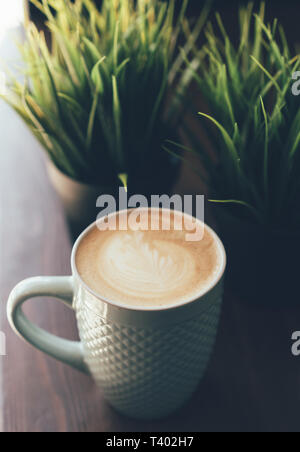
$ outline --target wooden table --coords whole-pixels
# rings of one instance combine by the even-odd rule
[[[299,411],[300,407],[300,359],[291,355],[291,333],[300,329],[300,302],[298,309],[267,309],[252,307],[226,291],[223,313],[215,350],[208,372],[191,401],[179,412],[168,419],[153,423],[136,422],[119,416],[107,404],[91,379],[47,357],[21,341],[11,330],[7,322],[5,310],[8,295],[15,284],[24,278],[37,275],[64,275],[70,273],[69,261],[71,248],[61,207],[48,181],[44,166],[44,159],[39,146],[18,118],[4,104],[0,104],[0,330],[6,334],[8,356],[0,357],[0,430],[6,432],[88,432],[193,431],[197,432],[234,431],[300,431]],[[27,303],[26,311],[30,318],[53,333],[72,339],[77,338],[74,314],[53,300]]]

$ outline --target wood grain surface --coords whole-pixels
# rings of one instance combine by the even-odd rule
[[[298,309],[267,309],[251,306],[226,290],[223,312],[214,354],[207,373],[194,396],[182,410],[168,419],[153,423],[136,422],[120,416],[105,402],[101,393],[91,379],[44,355],[20,340],[11,330],[7,322],[5,310],[8,295],[16,283],[27,277],[39,275],[64,275],[70,273],[69,261],[71,248],[61,207],[48,181],[44,164],[44,158],[39,146],[18,118],[4,104],[0,102],[0,331],[5,332],[7,344],[7,356],[0,358],[0,430],[6,432],[117,432],[164,431],[179,432],[254,431],[281,432],[300,431],[299,411],[300,407],[300,359],[291,355],[291,336],[293,331],[300,330],[300,299]],[[77,334],[74,314],[56,301],[43,299],[26,304],[26,312],[30,318],[51,332],[70,339],[77,339]],[[287,289],[287,297],[294,296],[300,298],[299,294],[289,294]],[[192,187],[186,187],[182,190],[186,192]]]

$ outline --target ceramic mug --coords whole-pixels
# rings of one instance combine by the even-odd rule
[[[221,268],[212,284],[198,298],[163,307],[132,307],[110,301],[93,292],[82,280],[76,268],[76,252],[81,241],[96,224],[93,224],[83,232],[74,245],[71,262],[72,266],[72,277],[39,277],[27,279],[16,286],[9,298],[7,311],[9,322],[16,333],[35,347],[56,359],[90,375],[102,389],[105,397],[117,411],[128,416],[141,419],[153,419],[166,416],[178,408],[192,395],[205,372],[214,346],[221,311],[224,273],[226,264],[226,254],[221,241],[213,231],[209,229],[221,250]],[[39,328],[28,320],[21,309],[23,303],[28,299],[41,296],[57,298],[75,311],[81,342],[74,342],[59,338]]]

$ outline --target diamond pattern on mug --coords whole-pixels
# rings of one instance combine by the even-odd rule
[[[105,397],[119,410],[136,416],[140,414],[141,418],[163,415],[167,407],[168,412],[179,406],[186,397],[193,392],[207,367],[214,343],[221,309],[221,299],[219,299],[205,311],[194,318],[172,326],[167,329],[161,328],[135,328],[117,324],[109,323],[90,310],[83,304],[77,307],[77,314],[81,339],[84,345],[86,357],[86,362],[95,380],[103,389]]]

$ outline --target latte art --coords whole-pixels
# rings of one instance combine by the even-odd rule
[[[95,225],[80,242],[76,255],[76,264],[78,272],[85,283],[100,296],[113,302],[135,306],[162,306],[195,299],[213,282],[216,276],[220,272],[221,260],[221,252],[216,238],[205,226],[205,232],[202,240],[198,242],[190,242],[185,240],[187,230],[154,230],[143,228],[137,231],[110,230],[100,231]],[[176,217],[183,214],[172,212],[171,225],[175,222]],[[151,215],[162,216],[162,210],[151,211]],[[115,214],[119,217],[127,212]]]
[[[157,239],[149,243],[145,232],[137,231],[130,234],[117,232],[110,236],[102,247],[98,262],[98,269],[102,279],[109,285],[113,286],[116,285],[118,289],[122,294],[136,296],[149,299],[161,297],[174,293],[189,279],[194,279],[196,267],[189,251],[177,244]]]

